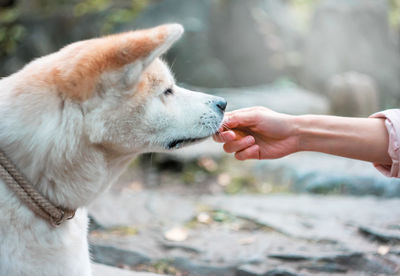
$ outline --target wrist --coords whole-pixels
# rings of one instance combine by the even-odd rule
[[[323,148],[323,143],[333,135],[330,127],[326,127],[323,123],[323,118],[317,115],[301,115],[295,116],[295,120],[294,124],[295,128],[295,134],[297,142],[297,151],[321,151],[321,145]]]
[[[298,115],[296,116],[291,116],[290,121],[291,119],[290,125],[291,123],[293,130],[292,128],[293,134],[291,135],[295,138],[296,144],[295,152],[296,150],[296,152],[308,150],[305,146],[305,138],[307,135],[307,127],[305,126],[309,125],[308,121],[309,121],[308,115]]]

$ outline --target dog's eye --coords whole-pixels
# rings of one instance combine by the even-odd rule
[[[170,88],[169,88],[164,91],[164,95],[172,95],[173,94],[173,90]]]

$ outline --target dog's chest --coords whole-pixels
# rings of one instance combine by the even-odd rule
[[[86,210],[82,209],[78,210],[74,219],[57,228],[49,227],[46,222],[33,214],[31,210],[24,206],[0,180],[0,275],[90,275],[91,272],[87,241],[87,223],[88,223]]]

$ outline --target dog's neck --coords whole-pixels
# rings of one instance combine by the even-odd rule
[[[75,152],[71,153],[62,152],[56,153],[51,150],[44,156],[34,150],[30,151],[21,145],[14,148],[13,146],[4,147],[7,154],[13,161],[19,169],[33,185],[36,190],[57,206],[71,209],[75,209],[87,205],[116,180],[128,163],[132,156],[117,156],[108,154],[107,152],[94,146],[88,146],[80,145]]]
[[[115,181],[132,158],[134,156],[119,156],[111,155],[98,147],[80,145],[75,152],[66,154],[65,152],[57,153],[49,152],[46,157],[34,151],[29,151],[24,147],[18,146],[17,148],[9,147],[5,147],[8,155],[13,161],[19,169],[33,185],[36,190],[57,206],[72,209],[76,209],[80,207],[86,206]]]
[[[55,119],[53,114],[40,114],[33,118],[24,118],[23,116],[26,112],[19,111],[17,106],[7,105],[1,105],[2,98],[0,94],[0,143],[0,147],[39,192],[57,206],[70,209],[75,209],[86,206],[115,181],[135,154],[126,155],[109,152],[106,148],[90,143],[83,133],[82,118],[72,118],[64,119],[67,114]]]

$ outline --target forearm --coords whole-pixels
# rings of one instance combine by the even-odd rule
[[[294,123],[298,139],[298,151],[315,151],[356,159],[383,164],[391,164],[391,159],[388,153],[388,149],[389,137],[385,126],[384,119],[370,118],[353,118],[329,116],[308,115],[294,117]]]

